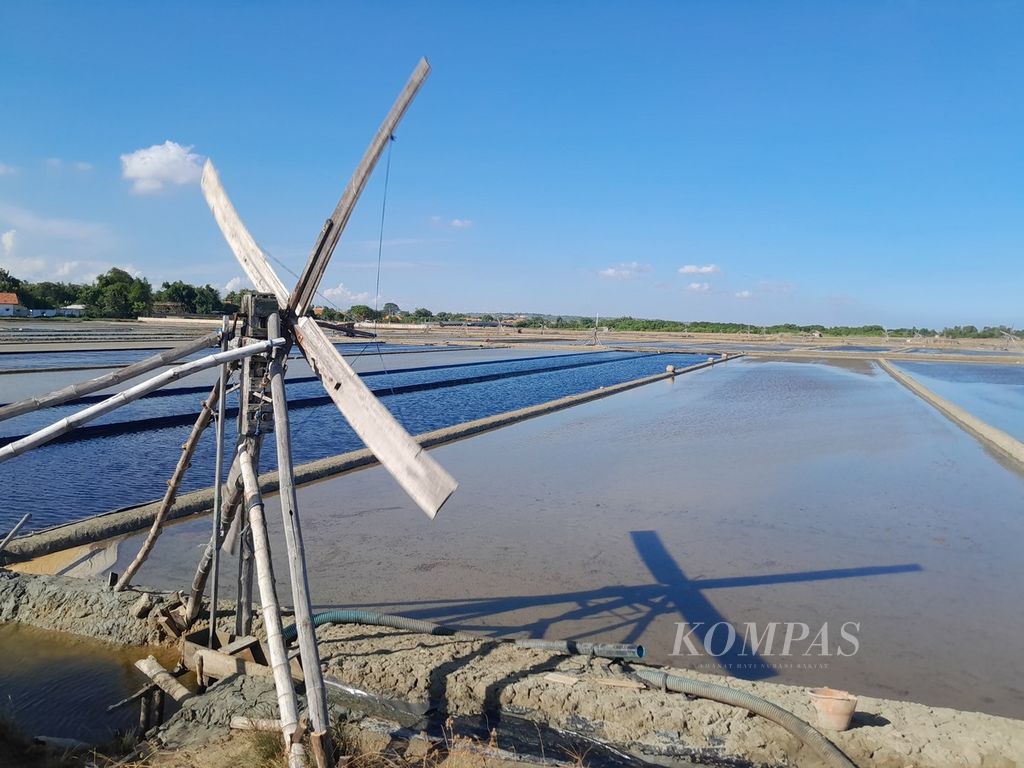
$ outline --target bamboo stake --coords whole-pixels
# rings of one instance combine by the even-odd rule
[[[284,381],[284,362],[287,358],[287,346],[274,352],[269,367],[279,479],[279,494],[287,552],[296,624],[312,729],[313,751],[319,768],[333,768],[329,732],[330,723],[315,631],[312,620],[312,609],[292,463],[289,420]],[[268,319],[268,335],[273,336],[282,335],[279,313],[272,313]]]
[[[0,421],[48,407],[59,405],[66,402],[121,383],[216,344],[220,337],[221,331],[215,331],[197,339],[159,353],[155,355],[107,374],[57,390],[0,407]]]
[[[127,588],[134,576],[144,563],[152,551],[158,538],[162,532],[165,519],[176,498],[177,491],[191,462],[200,438],[209,424],[212,417],[214,403],[218,400],[223,389],[223,377],[214,386],[204,403],[187,440],[182,446],[181,454],[167,487],[159,509],[153,520],[148,534],[139,551],[116,583],[113,591],[120,592]]]
[[[251,344],[228,351],[211,355],[171,369],[117,394],[99,403],[77,412],[23,438],[0,448],[0,463],[40,446],[66,433],[137,399],[176,380],[226,362],[230,362],[267,351],[287,343],[284,339],[278,338]]]
[[[251,454],[242,451],[240,461],[250,527],[252,531],[263,619],[267,635],[267,642],[277,693],[281,725],[290,768],[303,768],[304,752],[301,742],[293,743],[293,736],[298,726],[298,715],[296,698],[282,632],[280,613],[276,595],[262,500]]]

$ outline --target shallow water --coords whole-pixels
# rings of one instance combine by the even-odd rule
[[[369,607],[486,632],[644,643],[655,662],[800,685],[830,685],[860,693],[1024,718],[1024,624],[1017,587],[1024,579],[1019,543],[1024,535],[1024,477],[999,464],[975,441],[887,375],[819,364],[739,360],[437,448],[431,452],[460,482],[459,489],[433,523],[418,512],[381,468],[363,470],[299,490],[312,594],[319,607]],[[172,526],[136,580],[168,587],[187,584],[210,531],[208,519]],[[704,626],[692,636],[722,651],[724,631],[704,631],[723,620],[743,634],[751,621],[760,633],[774,621],[779,635],[769,652],[689,655],[685,645],[675,648],[680,621]],[[288,595],[279,509],[272,498],[267,506],[281,594]],[[132,536],[107,555],[122,569],[142,540]],[[812,636],[782,649],[787,622],[797,636],[806,624]],[[810,644],[827,624],[827,657]],[[859,643],[856,654],[840,634],[846,622]]]
[[[26,532],[161,497],[191,426],[185,424],[140,432],[103,435],[85,441],[45,445],[0,465],[0,485],[5,492],[0,502],[0,532],[8,529],[27,511],[33,515]],[[504,353],[497,364],[424,369],[374,377],[371,386],[381,390],[382,402],[411,433],[417,434],[663,371],[667,364],[683,367],[704,359],[679,353],[661,356],[606,352],[589,355],[509,361]],[[331,403],[293,410],[291,420],[294,461],[301,463],[360,448],[362,443]],[[201,393],[141,401],[125,407],[106,421],[197,410]],[[525,371],[555,365],[564,369],[444,388],[390,395],[389,386],[462,378],[481,373]],[[210,429],[196,449],[193,470],[186,475],[181,492],[211,486],[215,446],[214,432]],[[29,414],[3,423],[2,435],[23,434],[75,410],[73,406],[61,406],[40,414]],[[289,385],[290,397],[324,395],[319,382]],[[276,466],[273,440],[266,440],[260,464],[265,470]],[[474,351],[476,364],[487,359],[489,351]],[[600,364],[580,366],[586,360]],[[229,450],[235,439],[228,435]]]
[[[76,739],[91,743],[101,743],[111,739],[116,733],[138,726],[138,704],[128,705],[108,714],[106,707],[132,694],[146,682],[145,676],[133,667],[133,662],[152,653],[165,663],[171,662],[167,649],[125,648],[67,634],[46,631],[15,623],[0,625],[0,712],[11,720],[28,736],[42,735]]]
[[[978,418],[1024,442],[1024,366],[956,363],[930,363],[902,362],[897,365],[940,396],[963,408]]]

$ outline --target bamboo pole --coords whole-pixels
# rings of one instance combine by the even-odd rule
[[[59,405],[66,402],[121,383],[216,344],[220,337],[221,331],[215,331],[197,339],[159,353],[155,355],[107,374],[42,395],[29,398],[0,407],[0,421],[48,407]]]
[[[313,751],[318,768],[332,768],[333,764],[329,733],[330,723],[315,630],[312,620],[312,608],[295,487],[291,452],[289,419],[284,381],[284,362],[287,358],[287,347],[282,347],[272,355],[269,367],[279,479],[279,494],[288,559],[294,611],[312,730]],[[268,335],[273,336],[281,335],[280,314],[274,313],[268,317]]]
[[[77,412],[27,436],[0,448],[0,463],[40,446],[54,439],[139,398],[176,380],[226,362],[230,362],[267,351],[287,343],[284,339],[277,338],[251,344],[228,351],[210,355],[171,369],[121,392],[101,402]]]
[[[214,545],[212,562],[213,578],[211,588],[209,628],[209,648],[213,649],[217,626],[216,614],[217,610],[219,586],[219,536],[221,512],[221,483],[223,475],[223,447],[225,427],[226,394],[228,371],[226,364],[221,366],[216,430],[215,467],[212,536]],[[229,318],[226,314],[222,319],[221,345],[222,351],[226,351],[227,347]]]
[[[127,588],[132,579],[151,553],[162,530],[167,515],[175,500],[178,489],[191,462],[200,438],[212,419],[213,403],[218,400],[223,390],[223,376],[214,386],[206,400],[201,406],[201,410],[186,441],[182,446],[181,453],[174,471],[169,481],[159,509],[152,522],[150,530],[139,551],[115,584],[114,591],[119,592]]]
[[[135,667],[145,674],[160,688],[176,701],[181,702],[192,697],[193,694],[160,665],[156,658],[151,655],[144,659],[140,659],[135,662]]]
[[[7,545],[14,537],[17,533],[31,518],[31,513],[25,513],[22,517],[13,527],[0,543],[0,554],[5,549]]]
[[[280,717],[284,742],[290,768],[303,768],[304,752],[301,742],[293,743],[293,736],[298,726],[297,703],[282,631],[280,612],[277,600],[264,515],[264,510],[252,457],[243,447],[240,460],[250,527],[252,531],[263,619],[267,637],[267,644],[277,692]]]

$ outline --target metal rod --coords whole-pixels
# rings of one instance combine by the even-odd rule
[[[11,540],[23,526],[23,525],[29,521],[31,517],[31,513],[26,513],[15,525],[0,544],[0,553],[4,549]]]
[[[41,395],[29,398],[0,407],[0,421],[48,407],[55,406],[131,379],[205,348],[216,345],[220,332],[212,332],[204,336],[164,351],[140,361],[104,375]]]
[[[330,721],[314,625],[312,621],[312,609],[295,485],[290,440],[290,429],[284,378],[284,365],[288,352],[285,346],[273,353],[269,367],[279,480],[279,493],[297,631],[306,691],[312,727],[312,738],[320,743],[314,745],[313,753],[319,768],[330,768],[332,752],[329,739]],[[280,317],[276,312],[268,316],[268,335],[273,336],[282,335]]]
[[[286,343],[285,339],[277,338],[251,344],[228,351],[210,355],[171,369],[125,390],[101,402],[77,412],[23,438],[0,448],[0,463],[40,446],[80,426],[115,410],[173,381],[224,363],[242,359],[257,354],[269,351]]]
[[[223,446],[225,434],[225,423],[227,373],[227,363],[221,365],[216,430],[215,474],[214,483],[213,516],[213,531],[212,535],[214,544],[213,553],[208,647],[213,649],[216,632],[216,615],[218,599],[219,577],[219,532],[221,520],[221,487],[223,472]],[[222,319],[221,347],[223,352],[227,350],[229,318],[226,314]]]

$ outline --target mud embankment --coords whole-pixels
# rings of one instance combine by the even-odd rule
[[[393,699],[425,704],[428,720],[487,712],[490,719],[514,716],[615,744],[646,760],[683,764],[690,760],[712,764],[819,765],[819,760],[797,738],[770,722],[741,709],[636,685],[626,667],[600,659],[590,660],[525,649],[491,639],[426,635],[362,625],[325,625],[317,631],[326,675],[351,686]],[[1024,723],[1016,720],[895,701],[862,697],[850,731],[826,734],[858,765],[882,768],[915,768],[957,766],[1013,768],[1024,760]],[[137,593],[114,594],[98,584],[57,577],[24,576],[0,571],[0,621],[17,621],[127,644],[153,643],[160,640],[158,629],[130,614]],[[216,698],[198,697],[165,730],[165,741],[181,743],[191,728],[205,737],[227,732],[226,724],[241,702],[247,707],[246,683],[231,684],[237,695]],[[763,697],[813,724],[816,717],[805,688],[678,671],[682,675],[736,688]],[[253,686],[253,711],[264,717],[274,701],[265,683]]]

